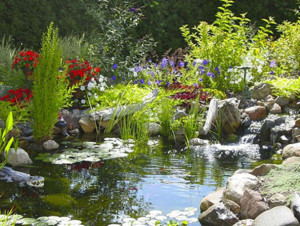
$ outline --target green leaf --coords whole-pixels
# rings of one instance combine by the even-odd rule
[[[7,132],[11,131],[13,127],[13,116],[12,112],[9,112],[6,122],[6,126]]]
[[[10,148],[14,140],[14,139],[12,136],[11,138],[8,142],[5,148],[5,152],[8,154]]]

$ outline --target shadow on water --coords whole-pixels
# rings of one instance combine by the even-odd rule
[[[36,160],[33,168],[27,168],[31,175],[39,175],[45,177],[45,187],[39,190],[26,187],[21,187],[16,184],[0,181],[0,193],[2,193],[0,208],[2,210],[14,208],[15,212],[27,217],[54,216],[68,216],[81,221],[86,225],[106,225],[114,223],[120,223],[124,217],[131,217],[136,218],[145,216],[152,210],[161,210],[164,215],[175,210],[182,210],[187,207],[193,207],[198,208],[202,198],[218,188],[224,186],[228,177],[238,168],[249,168],[253,160],[253,155],[240,154],[240,151],[236,151],[234,146],[222,145],[224,146],[211,145],[204,148],[199,148],[183,151],[181,146],[174,146],[161,140],[154,140],[152,144],[141,147],[136,147],[134,152],[130,153],[127,157],[105,160],[93,163],[89,162],[83,162],[65,165],[57,165]],[[253,153],[252,146],[242,147],[243,151],[248,148]],[[225,158],[229,152],[233,153],[232,157]],[[197,217],[199,213],[199,208],[193,217]],[[188,225],[200,225],[196,222]]]

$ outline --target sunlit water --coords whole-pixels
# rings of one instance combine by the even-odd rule
[[[45,185],[43,189],[36,189],[18,186],[17,184],[0,181],[0,193],[3,193],[0,205],[2,211],[13,208],[15,212],[24,216],[37,218],[41,216],[67,216],[77,220],[81,220],[84,225],[98,225],[121,224],[126,218],[130,217],[135,219],[149,215],[149,211],[160,210],[163,216],[171,216],[170,212],[177,210],[184,211],[188,206],[199,209],[192,216],[188,216],[189,220],[197,218],[200,212],[199,207],[201,200],[207,195],[218,188],[224,186],[228,177],[238,168],[249,168],[253,159],[259,158],[258,148],[247,144],[218,146],[214,145],[203,148],[197,148],[187,151],[180,151],[181,147],[160,144],[155,146],[137,149],[127,157],[117,159],[105,160],[95,163],[84,162],[70,165],[55,165],[39,161],[35,161],[32,168],[25,169],[32,175],[37,175],[45,177]],[[188,225],[200,225],[199,221]]]

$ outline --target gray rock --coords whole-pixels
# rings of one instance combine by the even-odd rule
[[[258,184],[259,181],[257,177],[248,173],[235,173],[234,175],[229,178],[226,185],[226,189],[224,193],[224,197],[235,202],[240,205],[240,200],[242,197],[246,188],[251,189],[255,188]]]
[[[209,141],[208,140],[204,140],[199,138],[194,138],[190,140],[190,145],[195,146],[208,145],[209,143]]]
[[[188,115],[185,111],[185,109],[176,109],[176,111],[173,117],[173,120],[175,120],[188,116]]]
[[[276,207],[277,206],[285,206],[287,202],[286,196],[282,195],[284,194],[277,193],[273,195],[268,199],[268,201],[269,207],[272,208]]]
[[[300,128],[298,127],[294,128],[293,128],[292,132],[292,136],[295,140],[300,134]]]
[[[91,118],[83,117],[85,118],[81,118],[79,121],[79,123],[81,127],[85,134],[86,133],[92,133],[95,129],[96,127],[95,122],[90,119]]]
[[[223,197],[223,201],[224,205],[234,213],[238,215],[239,213],[240,215],[241,208],[237,203],[231,200],[227,199]]]
[[[274,126],[275,124],[274,120],[266,119],[263,123],[261,129],[260,138],[261,136],[261,141],[269,141],[270,139],[271,130]]]
[[[235,133],[236,129],[240,126],[241,122],[241,114],[236,104],[234,104],[228,101],[229,102],[225,102],[220,108],[219,106],[219,114],[221,114],[221,126],[223,130],[226,134],[230,134]]]
[[[159,134],[161,130],[161,126],[157,123],[151,122],[149,125],[149,134],[150,136],[154,136]]]
[[[228,209],[227,209],[223,203],[219,203],[214,205],[209,208],[204,212],[199,215],[198,219],[201,224],[201,225],[206,226],[221,226],[219,225],[226,226],[231,226],[237,222],[238,222],[238,219],[236,215]]]
[[[270,110],[270,113],[275,114],[281,114],[282,112],[281,106],[279,104],[275,103],[274,103]]]
[[[284,206],[278,206],[264,212],[257,217],[254,221],[252,225],[253,226],[299,226],[299,224],[298,220],[294,217],[293,213],[288,207]]]
[[[254,219],[263,212],[267,210],[268,210],[268,204],[263,201],[263,199],[259,193],[259,192],[248,189],[246,189],[243,196],[240,201],[241,213],[240,215],[242,219]]]
[[[294,197],[291,203],[291,208],[293,211],[294,215],[298,220],[299,222],[300,220],[300,198],[298,193],[296,192],[295,191]]]
[[[282,165],[291,164],[295,164],[300,162],[300,157],[292,156],[293,157],[286,158],[282,163]]]
[[[32,164],[32,161],[29,156],[27,152],[21,148],[19,146],[16,151],[14,148],[10,148],[9,155],[8,153],[7,163],[13,166],[28,165]]]
[[[225,187],[219,189],[218,190],[211,193],[202,199],[201,204],[200,202],[200,206],[201,212],[202,212],[206,211],[208,208],[215,204],[217,204],[221,202],[223,196],[224,190],[225,192]]]
[[[59,148],[59,145],[53,140],[48,140],[49,141],[45,141],[43,144],[43,148],[48,151],[54,150]]]
[[[63,118],[66,122],[67,123],[67,127],[69,130],[78,129],[80,128],[79,119],[80,121],[80,116],[72,114],[73,113],[69,113],[65,115],[64,114]]]
[[[275,99],[275,103],[276,103],[282,107],[283,107],[289,104],[290,101],[289,98],[282,96],[280,96]]]
[[[253,219],[246,219],[242,220],[233,225],[234,226],[252,226],[252,225],[254,221]]]
[[[250,91],[252,98],[255,99],[259,100],[260,99],[264,99],[269,95],[271,94],[271,85],[266,83],[261,83],[251,88]]]
[[[300,155],[300,142],[298,143],[290,144],[284,147],[282,155],[283,160],[284,159],[294,156],[299,157]]]

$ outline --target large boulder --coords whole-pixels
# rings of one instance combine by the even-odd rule
[[[240,205],[240,200],[244,194],[244,192],[247,188],[249,189],[253,189],[258,185],[259,181],[257,177],[248,173],[234,173],[228,180],[226,185],[226,189],[224,193],[224,197],[235,202]]]
[[[198,219],[201,224],[201,225],[206,226],[221,226],[219,225],[226,226],[231,226],[236,223],[237,223],[239,219],[238,219],[236,215],[227,208],[225,206],[223,203],[219,203],[210,207],[204,212],[199,215]]]
[[[21,148],[19,146],[16,151],[14,148],[10,148],[7,158],[7,163],[13,166],[28,165],[32,164],[32,161],[29,156],[27,152]]]
[[[239,110],[235,103],[229,102],[225,102],[220,108],[219,106],[219,113],[221,116],[221,127],[226,134],[230,134],[235,133],[236,129],[240,126],[241,122],[241,115]]]
[[[265,99],[267,96],[271,94],[271,85],[266,83],[261,83],[257,85],[256,85],[250,89],[251,96],[253,99],[257,99],[257,100],[261,99]]]
[[[288,207],[284,206],[278,206],[264,212],[257,217],[254,221],[252,225],[253,226],[299,226],[299,222],[298,221],[295,217],[292,211]]]
[[[219,189],[218,190],[211,193],[207,196],[203,198],[200,204],[201,213],[202,212],[203,212],[207,210],[207,209],[213,205],[221,202],[223,196],[224,190],[225,192],[225,187],[223,187]]]
[[[282,155],[283,160],[284,159],[294,156],[299,157],[300,155],[300,142],[298,143],[290,144],[284,147]]]
[[[247,189],[246,189],[243,196],[240,201],[241,212],[240,215],[242,219],[254,219],[263,212],[267,210],[268,210],[268,204],[264,202],[262,197],[259,192],[253,190]]]
[[[257,121],[261,120],[266,117],[267,113],[266,107],[262,106],[252,106],[254,107],[250,107],[245,109],[245,113],[249,116],[251,120]]]

